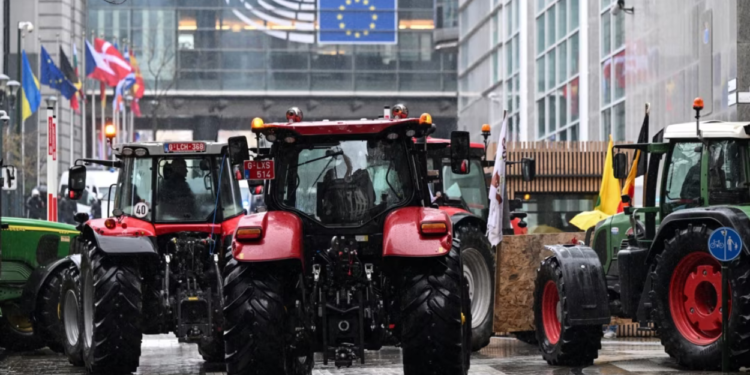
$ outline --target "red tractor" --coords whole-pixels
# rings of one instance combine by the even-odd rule
[[[79,269],[70,269],[71,282],[63,285],[61,319],[63,323],[66,351],[72,364],[83,364],[93,373],[118,374],[134,372],[138,368],[143,334],[159,334],[173,332],[180,342],[197,343],[201,354],[208,361],[224,361],[221,285],[221,271],[225,250],[230,246],[235,227],[244,214],[238,182],[231,176],[225,144],[206,142],[124,144],[115,149],[116,161],[82,160],[78,162],[99,164],[118,168],[120,172],[114,195],[113,218],[88,220],[79,214],[81,232],[77,246],[82,258],[80,268],[80,290],[76,289]],[[76,165],[70,169],[70,196],[77,199],[85,186],[86,166]]]
[[[469,286],[469,293],[471,298],[472,328],[472,350],[477,351],[489,344],[493,331],[495,287],[496,252],[487,239],[486,234],[487,221],[490,205],[487,180],[483,167],[492,167],[495,163],[486,161],[486,144],[471,142],[468,162],[471,166],[469,173],[455,173],[452,168],[450,156],[451,141],[446,139],[427,138],[427,166],[429,178],[429,187],[435,204],[450,217],[453,227],[454,237],[460,240],[462,260],[465,278]],[[528,182],[534,178],[535,164],[533,159],[525,159],[519,162],[506,162],[510,164],[523,164],[523,179]],[[519,219],[512,230],[519,231],[526,227],[523,221],[526,213],[514,212],[508,216],[512,219]],[[509,212],[521,207],[519,200],[509,200]],[[483,131],[485,143],[490,135],[489,125]],[[506,229],[505,234],[514,235]]]
[[[432,206],[427,180],[427,156],[424,138],[435,130],[430,114],[410,119],[405,106],[397,105],[382,118],[372,120],[303,122],[300,109],[292,108],[287,113],[288,122],[265,124],[259,117],[253,120],[252,131],[272,146],[258,151],[254,160],[250,160],[245,137],[229,139],[230,159],[238,177],[264,181],[266,211],[241,218],[233,238],[231,253],[224,271],[224,312],[226,360],[228,374],[311,374],[315,352],[322,353],[324,364],[333,361],[337,367],[350,367],[354,361],[365,362],[365,350],[377,350],[388,344],[401,344],[405,375],[434,374],[468,374],[472,319],[467,285],[462,270],[461,243],[453,237],[453,227],[448,214]],[[471,173],[472,166],[459,167],[470,159],[468,132],[453,132],[452,158],[458,174]]]

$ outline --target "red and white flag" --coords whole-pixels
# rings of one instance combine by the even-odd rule
[[[114,87],[123,79],[132,72],[132,68],[119,51],[111,44],[99,38],[96,38],[93,47],[87,40],[87,77],[99,80],[106,83],[109,86]]]
[[[490,203],[490,208],[487,225],[487,236],[491,244],[495,246],[502,241],[503,233],[503,216],[504,202],[506,197],[504,196],[505,190],[506,150],[507,116],[507,111],[503,117],[494,167],[489,193]]]

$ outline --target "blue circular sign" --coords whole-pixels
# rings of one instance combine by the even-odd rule
[[[741,237],[734,229],[727,227],[722,227],[715,230],[710,237],[708,243],[710,253],[718,260],[724,262],[733,260],[737,258],[742,250],[743,246]]]

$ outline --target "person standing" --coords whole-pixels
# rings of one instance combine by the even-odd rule
[[[45,208],[45,204],[43,199],[41,198],[39,190],[33,188],[31,196],[28,199],[26,203],[26,208],[28,213],[28,217],[32,219],[37,219],[41,220],[44,218]]]

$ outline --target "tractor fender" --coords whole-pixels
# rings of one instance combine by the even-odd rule
[[[155,245],[149,237],[128,235],[128,236],[118,235],[104,235],[95,230],[87,224],[83,229],[82,233],[82,237],[91,240],[103,252],[108,255],[113,255],[117,256],[126,255],[139,255],[154,256],[158,255],[157,249]]]
[[[686,227],[691,224],[695,226],[705,225],[710,228],[729,227],[734,228],[738,232],[742,239],[744,252],[750,256],[750,248],[747,247],[750,242],[750,219],[745,212],[735,207],[719,206],[720,207],[699,208],[695,208],[680,210],[669,214],[661,223],[647,255],[646,260],[647,264],[651,264],[657,255],[661,253],[664,249],[665,242],[674,236],[675,231]]]
[[[556,258],[563,273],[563,281],[565,282],[567,291],[565,305],[568,313],[569,323],[574,326],[602,325],[610,322],[609,300],[602,266],[595,251],[588,246],[548,245],[544,248],[555,253],[552,257]]]
[[[269,211],[246,216],[240,219],[237,228],[260,227],[262,232],[261,239],[249,241],[237,241],[236,230],[233,237],[232,246],[232,253],[235,260],[242,262],[262,262],[289,259],[298,259],[303,262],[303,228],[301,219],[297,215],[284,211]]]
[[[37,296],[42,287],[48,280],[51,275],[57,272],[61,272],[66,269],[72,264],[80,268],[81,256],[77,254],[59,259],[47,265],[41,266],[34,270],[25,284],[22,293],[20,306],[22,313],[29,315],[33,313],[36,308]]]
[[[383,257],[426,257],[443,256],[449,253],[452,246],[452,224],[447,214],[438,209],[422,207],[404,207],[393,211],[386,216],[383,237]],[[443,234],[427,235],[421,233],[421,226],[422,222],[437,223],[441,222],[446,224],[447,233]]]

